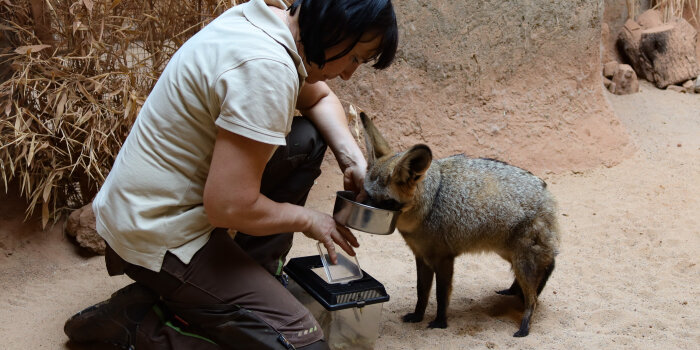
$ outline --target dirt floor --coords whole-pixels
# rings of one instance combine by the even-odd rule
[[[521,316],[521,304],[515,298],[496,295],[493,291],[508,287],[512,279],[508,265],[495,255],[462,256],[457,260],[448,329],[440,330],[426,328],[435,311],[435,301],[432,295],[424,323],[405,324],[400,321],[402,315],[412,310],[415,300],[415,269],[412,255],[399,234],[379,237],[357,232],[361,245],[357,255],[363,269],[384,284],[391,298],[384,306],[376,349],[602,349],[697,349],[700,340],[700,269],[698,258],[700,244],[700,97],[655,89],[651,84],[642,81],[640,93],[626,96],[606,95],[621,124],[625,127],[637,151],[616,166],[543,174],[560,205],[563,240],[555,271],[542,294],[529,337],[513,338]],[[78,349],[67,344],[62,329],[64,321],[76,311],[107,298],[110,293],[129,282],[127,278],[107,276],[102,257],[85,257],[63,236],[61,224],[42,232],[37,221],[22,225],[23,206],[9,195],[0,204],[0,349]],[[334,191],[340,188],[340,177],[329,162],[307,205],[330,213]],[[316,254],[314,243],[299,234],[290,257]]]

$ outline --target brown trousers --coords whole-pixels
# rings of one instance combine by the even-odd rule
[[[157,273],[124,261],[109,246],[105,258],[109,275],[124,274],[161,295],[161,301],[139,325],[134,346],[139,349],[327,349],[320,326],[309,312],[275,277],[280,274],[291,245],[293,232],[261,237],[251,236],[238,232],[234,241],[225,230],[221,228],[213,231],[208,243],[186,265],[170,253],[166,254],[161,270]],[[261,192],[273,200],[304,205],[309,191],[315,180],[320,174],[320,166],[327,146],[318,132],[308,119],[296,116],[285,147],[279,147],[269,162],[263,175]]]

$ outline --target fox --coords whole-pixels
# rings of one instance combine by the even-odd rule
[[[529,334],[531,320],[540,294],[554,269],[556,257],[559,251],[560,233],[557,218],[557,205],[545,182],[528,171],[491,158],[474,158],[461,154],[433,160],[431,148],[424,144],[417,144],[403,152],[394,152],[367,115],[361,111],[360,118],[363,126],[368,165],[364,182],[365,198],[362,203],[379,208],[400,211],[396,224],[396,228],[415,257],[417,276],[417,300],[414,311],[403,316],[403,322],[416,323],[423,321],[434,277],[436,281],[437,310],[435,319],[428,324],[428,328],[447,328],[447,311],[452,287],[455,257],[465,253],[494,252],[510,263],[515,276],[510,288],[495,292],[499,294],[519,296],[523,303],[524,310],[520,326],[514,337],[523,337]]]

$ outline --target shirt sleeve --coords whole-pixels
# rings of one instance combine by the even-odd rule
[[[299,78],[296,72],[283,62],[277,60],[265,58],[257,58],[248,60],[222,73],[217,80],[215,86],[215,92],[220,104],[220,113],[215,124],[223,129],[260,142],[277,145],[286,145],[285,137],[291,129],[291,124],[299,91]]]

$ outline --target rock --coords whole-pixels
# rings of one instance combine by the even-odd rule
[[[651,81],[659,88],[663,88],[669,85],[679,84],[695,77],[700,73],[700,68],[698,64],[695,49],[695,42],[697,35],[695,28],[682,18],[675,18],[673,22],[642,31],[639,47],[642,69],[648,70],[645,74],[646,78]]]
[[[640,63],[639,45],[643,28],[639,24],[632,20],[628,19],[619,33],[616,46],[624,58],[628,61],[638,74],[639,78],[646,78],[643,71],[640,68],[641,64]]]
[[[674,18],[670,23],[658,25],[651,28],[645,29],[636,22],[628,20],[620,32],[617,43],[619,50],[630,63],[639,77],[654,83],[659,88],[664,88],[669,85],[679,84],[695,77],[700,73],[700,68],[698,64],[695,52],[695,42],[698,32],[687,21],[681,18]],[[653,21],[650,14],[646,20],[649,26]]]
[[[66,234],[72,237],[75,237],[77,243],[83,248],[96,254],[101,255],[105,255],[106,244],[103,238],[96,233],[96,222],[94,213],[92,209],[92,203],[90,203],[72,212],[69,217],[65,230]]]
[[[68,218],[65,229],[65,233],[72,237],[76,237],[77,231],[79,226],[80,216],[81,213],[85,207],[80,207],[82,208],[77,209],[72,212],[71,213]]]
[[[685,93],[694,93],[695,87],[695,80],[691,79],[682,84],[683,89]]]
[[[666,88],[666,90],[678,92],[683,93],[685,92],[685,90],[682,86],[674,85],[668,85]]]
[[[694,92],[696,93],[700,93],[700,75],[696,78],[694,86]]]
[[[605,64],[603,68],[603,76],[607,78],[612,78],[616,71],[618,67],[619,63],[616,61],[610,61],[606,63]]]
[[[635,72],[630,65],[624,64],[620,64],[617,69],[614,75],[612,81],[615,87],[610,91],[618,95],[623,95],[635,93],[639,91],[639,84],[637,76]]]
[[[612,80],[608,79],[610,78],[604,77],[603,78],[604,86],[609,89],[610,89],[610,85],[612,84]]]
[[[650,29],[662,25],[663,21],[661,13],[657,10],[653,9],[649,9],[638,16],[636,22],[644,29]]]

